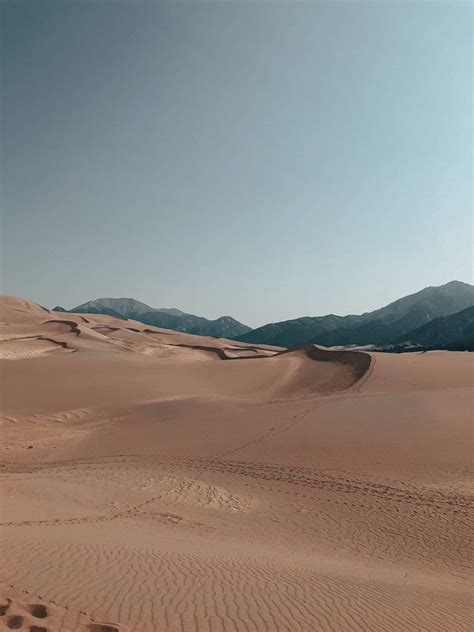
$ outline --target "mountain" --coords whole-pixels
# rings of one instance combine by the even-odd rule
[[[409,332],[394,342],[400,344],[420,345],[427,348],[452,348],[459,349],[474,350],[474,305],[449,316],[436,318],[430,322]]]
[[[136,320],[154,326],[198,335],[228,338],[233,338],[250,330],[250,328],[229,316],[224,316],[214,320],[209,320],[205,318],[186,313],[176,314],[170,313],[171,310],[155,310],[140,315]]]
[[[387,323],[403,322],[404,328],[411,324],[412,328],[425,323],[418,322],[424,319],[426,323],[440,316],[446,316],[457,312],[474,304],[474,286],[458,281],[452,281],[440,286],[430,286],[420,291],[397,300],[382,308],[367,314],[362,315],[362,319],[368,320],[379,319]]]
[[[225,316],[212,320],[186,313],[176,308],[154,308],[146,304],[131,298],[99,298],[82,304],[70,310],[65,310],[61,307],[54,308],[55,311],[68,311],[74,313],[89,313],[104,314],[123,319],[133,319],[154,326],[198,335],[231,338],[249,332],[250,328],[229,316]]]
[[[474,286],[458,281],[453,281],[442,286],[428,287],[418,292],[399,299],[377,310],[359,315],[340,316],[332,315],[302,318],[269,324],[236,337],[237,340],[250,343],[268,344],[287,347],[310,343],[315,343],[327,346],[359,344],[372,344],[383,345],[398,339],[406,333],[439,317],[445,317],[474,305]]]
[[[237,340],[246,342],[272,345],[286,347],[290,347],[309,342],[315,335],[319,335],[336,328],[341,327],[346,323],[349,325],[354,322],[354,316],[343,316],[329,315],[320,317],[304,317],[292,320],[269,324],[253,330],[236,337]]]
[[[135,319],[136,316],[142,313],[148,312],[154,309],[146,304],[131,298],[100,298],[94,300],[88,301],[68,311],[75,313],[99,313],[111,315],[118,315],[125,318]]]
[[[356,325],[352,327],[342,327],[314,336],[310,342],[329,347],[340,345],[349,345],[356,344],[360,345],[373,344],[384,344],[389,342],[402,331],[398,328],[396,323],[392,325],[386,323],[380,319],[376,319],[366,323]]]
[[[377,310],[359,315],[342,316],[331,314],[325,316],[305,317],[269,324],[253,330],[228,315],[214,320],[186,313],[176,308],[155,308],[131,298],[102,298],[84,303],[68,311],[71,312],[107,314],[118,318],[133,319],[154,326],[198,335],[231,338],[248,343],[265,344],[288,347],[311,343],[327,346],[350,345],[398,345],[407,341],[412,334],[414,344],[431,345],[451,344],[447,340],[453,340],[452,332],[457,330],[461,341],[468,323],[446,318],[474,306],[474,286],[458,281],[453,281],[442,286],[428,287],[418,292],[401,298]],[[432,326],[437,330],[422,330],[424,326],[435,322],[440,321]],[[422,342],[431,336],[433,343]],[[58,306],[55,311],[67,311]]]

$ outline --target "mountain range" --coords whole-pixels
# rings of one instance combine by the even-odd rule
[[[236,339],[244,342],[274,345],[288,347],[310,343],[326,346],[373,345],[378,346],[394,344],[400,344],[405,341],[417,344],[417,340],[426,340],[426,336],[431,335],[431,344],[448,344],[447,332],[444,336],[444,329],[452,331],[448,319],[438,324],[437,329],[430,334],[419,329],[435,319],[449,317],[474,305],[474,286],[458,281],[453,281],[444,285],[427,288],[399,299],[377,310],[359,315],[338,316],[333,314],[315,317],[306,317],[269,324],[237,336]],[[457,322],[470,319],[470,311],[459,315]]]
[[[248,343],[290,347],[311,343],[329,347],[334,346],[369,345],[386,350],[405,350],[409,348],[474,348],[474,286],[458,281],[452,281],[444,285],[425,288],[418,292],[401,298],[377,310],[358,315],[341,316],[332,314],[323,316],[305,317],[268,324],[253,330],[228,315],[214,320],[186,313],[176,308],[155,308],[131,298],[101,298],[84,303],[70,310],[77,313],[98,313],[137,320],[153,326],[199,335],[229,338]],[[68,311],[58,306],[55,311]]]
[[[439,317],[401,337],[395,344],[395,350],[403,350],[410,346],[421,346],[426,349],[440,349],[463,350],[474,351],[474,306],[472,306],[446,317]]]
[[[133,319],[157,327],[188,333],[206,336],[232,338],[247,332],[252,329],[229,316],[223,316],[214,320],[186,313],[176,308],[154,308],[133,298],[99,298],[82,304],[70,310],[66,310],[59,306],[55,307],[54,311],[68,311],[74,313],[93,313],[104,314],[124,319]]]

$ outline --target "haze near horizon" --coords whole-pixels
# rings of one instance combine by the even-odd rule
[[[313,3],[301,4],[4,2],[2,6],[3,146],[2,291],[52,307],[58,303],[68,308],[101,296],[130,296],[155,307],[174,307],[213,319],[226,313],[251,326],[307,315],[363,313],[423,288],[457,279],[472,283],[472,7],[467,3]]]

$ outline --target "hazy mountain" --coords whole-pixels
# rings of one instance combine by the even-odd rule
[[[380,319],[376,319],[363,324],[359,324],[352,327],[345,327],[339,328],[314,336],[310,342],[326,346],[361,344],[385,344],[393,340],[400,332],[396,324],[392,325],[387,324]]]
[[[171,310],[156,310],[142,314],[136,319],[150,325],[198,335],[231,338],[246,332],[251,329],[229,316],[224,316],[214,320],[209,320],[205,318],[185,313],[177,314],[170,313]]]
[[[110,314],[111,310],[114,315],[119,315],[125,318],[135,319],[136,315],[143,313],[152,311],[154,309],[146,304],[131,298],[100,298],[94,300],[88,301],[68,311],[78,313],[105,313]]]
[[[387,323],[402,322],[404,328],[411,324],[411,328],[425,324],[419,320],[428,322],[440,316],[446,316],[462,310],[474,304],[474,286],[458,281],[452,281],[440,286],[430,286],[420,291],[397,300],[384,307],[367,314],[363,314],[361,318],[365,320],[379,319]]]
[[[308,343],[316,343],[327,346],[358,344],[386,344],[400,338],[404,334],[437,318],[447,316],[474,305],[474,286],[456,280],[441,286],[426,288],[418,292],[397,300],[382,308],[361,315],[339,316],[331,315],[316,317],[308,317],[269,324],[237,337],[237,339],[245,342],[270,344],[288,347]]]
[[[131,298],[99,298],[82,304],[70,310],[65,310],[61,307],[53,308],[57,311],[67,311],[77,313],[93,313],[104,314],[120,318],[137,320],[153,326],[200,335],[231,338],[249,331],[249,327],[228,316],[224,316],[215,320],[212,320],[186,313],[176,308],[154,308],[146,304]]]
[[[445,318],[474,306],[474,286],[456,280],[441,286],[430,287],[399,299],[377,310],[359,315],[340,316],[332,314],[324,316],[306,317],[269,324],[253,330],[229,316],[211,320],[184,312],[175,308],[155,308],[131,298],[101,298],[81,304],[69,311],[74,312],[107,314],[115,317],[135,319],[150,325],[200,335],[231,338],[250,343],[259,343],[288,347],[309,343],[315,343],[327,346],[362,344],[384,345],[399,344],[416,330],[420,330],[423,337],[433,336],[433,340],[452,339],[451,331],[458,321],[450,321]],[[426,333],[422,328],[436,319],[442,319],[435,325],[436,331],[427,328]],[[459,328],[469,325],[458,322]],[[58,306],[55,311],[67,311]],[[459,329],[461,339],[465,334]],[[446,327],[446,336],[442,333]]]
[[[474,349],[474,306],[472,306],[449,316],[436,318],[430,322],[405,334],[399,339],[394,343],[403,344],[421,345],[430,348],[455,348]]]
[[[250,343],[256,343],[288,347],[303,344],[309,341],[316,335],[322,334],[335,328],[344,326],[344,324],[351,325],[358,316],[343,316],[329,315],[320,317],[304,317],[292,320],[269,324],[250,331],[236,338],[238,340]]]

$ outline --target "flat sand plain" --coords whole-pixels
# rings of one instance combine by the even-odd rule
[[[0,605],[0,630],[19,629],[35,632],[189,632],[472,631],[471,465],[474,355],[468,353],[372,354],[361,351],[332,351],[310,346],[290,351],[183,334],[106,316],[52,312],[27,301],[3,296],[0,319],[1,414],[2,418],[0,514],[2,566]]]

